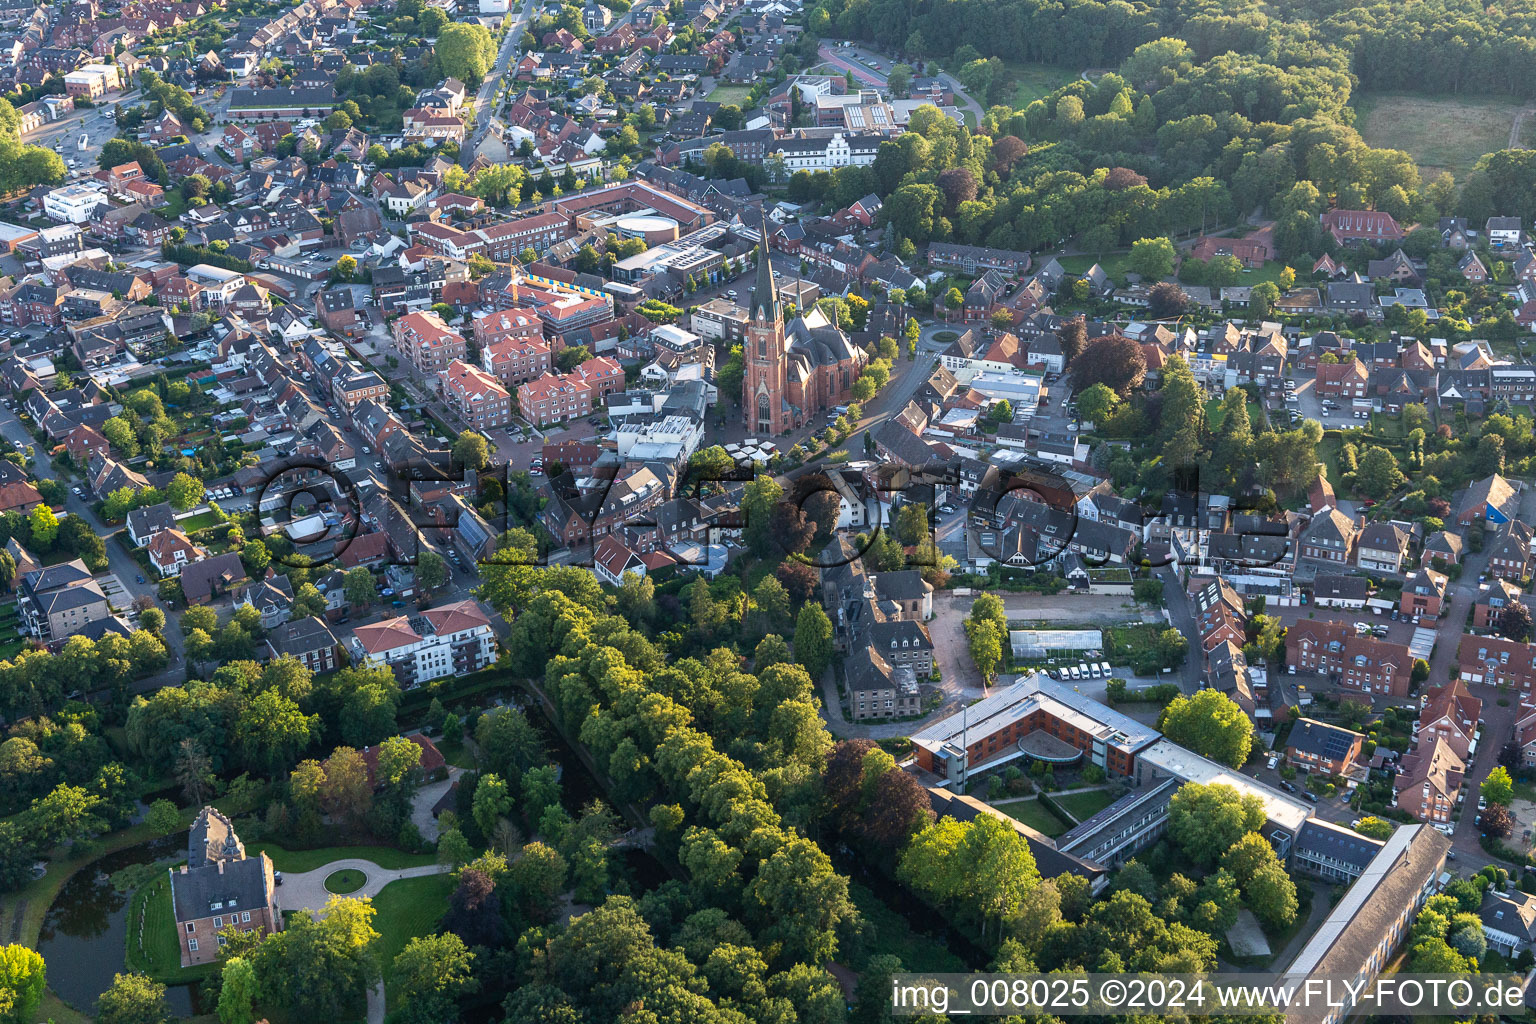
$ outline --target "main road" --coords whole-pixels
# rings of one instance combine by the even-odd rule
[[[477,150],[489,130],[491,116],[496,105],[494,101],[495,93],[517,50],[522,34],[536,7],[536,0],[527,0],[523,7],[515,13],[510,13],[505,35],[495,62],[483,81],[476,96],[476,122],[473,134],[461,149],[460,162],[466,165],[472,161]]]

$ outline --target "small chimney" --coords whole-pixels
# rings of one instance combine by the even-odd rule
[[[221,859],[217,861],[218,872],[222,875],[224,872],[225,864],[224,860]]]

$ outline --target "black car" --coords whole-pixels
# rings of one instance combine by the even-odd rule
[[[1313,803],[1317,803],[1319,799],[1317,794],[1311,791],[1307,791],[1301,794],[1303,798]]]
[[[1283,790],[1289,793],[1297,793],[1297,787],[1292,783],[1283,779],[1280,784]]]

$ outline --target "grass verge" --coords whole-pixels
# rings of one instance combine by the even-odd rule
[[[448,907],[448,899],[454,885],[451,874],[438,874],[394,881],[385,886],[371,901],[375,910],[374,927],[380,934],[377,950],[380,964],[387,979],[394,975],[390,965],[412,938],[435,933],[438,922]],[[394,983],[387,981],[386,1001],[395,999]]]
[[[291,873],[315,870],[337,860],[353,858],[371,861],[383,868],[396,869],[428,865],[436,862],[433,854],[409,854],[393,848],[373,846],[340,846],[324,847],[312,850],[290,851],[275,844],[262,842],[247,848],[253,853],[258,850],[266,852],[271,859],[276,870]]]

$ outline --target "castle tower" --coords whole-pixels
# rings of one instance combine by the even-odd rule
[[[792,426],[786,395],[786,358],[785,331],[767,252],[768,230],[764,219],[756,266],[756,277],[749,309],[749,322],[744,331],[744,372],[742,402],[745,427],[749,432],[766,437],[778,435]]]

